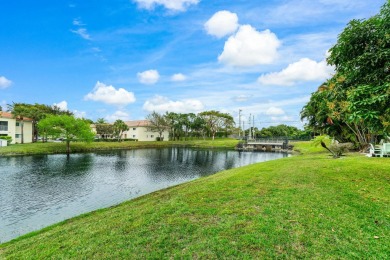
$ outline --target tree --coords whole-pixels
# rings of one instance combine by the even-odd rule
[[[96,128],[96,133],[100,135],[103,139],[107,139],[110,136],[114,135],[114,128],[112,124],[106,123],[102,123],[98,124],[95,124]]]
[[[49,115],[38,123],[38,127],[41,131],[47,135],[50,135],[54,137],[63,137],[66,143],[66,151],[68,155],[70,152],[70,141],[84,141],[89,142],[94,139],[94,134],[91,129],[88,122],[87,122],[82,119],[76,118],[72,116],[68,115]]]
[[[120,140],[123,132],[129,130],[129,128],[127,124],[125,124],[125,122],[119,119],[115,121],[113,125],[114,134],[118,139],[119,142]]]
[[[212,110],[210,111],[206,111],[199,114],[204,120],[208,129],[210,130],[212,137],[213,141],[215,138],[215,134],[220,130],[225,127],[226,128],[230,125],[234,125],[234,121],[232,117],[228,114],[222,113],[218,111]]]
[[[162,136],[163,132],[167,130],[169,127],[169,126],[166,120],[165,116],[162,115],[154,111],[153,112],[146,117],[146,118],[149,122],[149,126],[148,127],[150,131],[154,132],[158,132],[159,136],[159,140],[162,140]]]
[[[21,144],[25,143],[24,142],[24,119],[29,112],[28,106],[25,104],[21,104],[13,103],[12,105],[8,105],[9,109],[11,112],[14,118],[15,118],[21,121],[20,123],[21,131]]]
[[[165,117],[165,121],[167,125],[167,128],[169,131],[170,140],[176,140],[176,137],[180,135],[180,128],[181,130],[179,118],[180,116],[179,114],[172,112],[166,112],[164,116]]]
[[[107,124],[108,122],[103,118],[98,118],[95,123],[98,124]]]
[[[355,141],[363,150],[367,143],[378,135],[388,135],[390,131],[390,45],[390,1],[388,0],[381,9],[380,13],[366,20],[352,20],[338,37],[338,41],[330,50],[330,55],[327,60],[329,64],[335,66],[336,73],[313,94],[309,102],[302,110],[301,117],[309,120],[309,125],[316,128],[323,133],[329,134],[341,139]]]
[[[13,103],[8,105],[8,110],[12,113],[15,118],[22,120],[21,126],[22,134],[22,142],[24,142],[23,136],[24,130],[23,126],[24,126],[23,122],[24,118],[28,118],[32,119],[34,141],[36,142],[39,134],[38,130],[37,125],[40,120],[44,118],[48,115],[73,115],[73,113],[67,110],[62,110],[56,106],[49,106],[49,105],[34,103],[36,104],[21,103],[17,103],[13,102]]]

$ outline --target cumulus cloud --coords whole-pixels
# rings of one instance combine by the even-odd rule
[[[225,36],[233,34],[237,29],[239,25],[238,22],[238,18],[237,14],[224,10],[225,11],[220,11],[216,13],[204,24],[205,30],[206,30],[208,34],[212,35],[218,38],[221,38]]]
[[[265,114],[271,116],[278,116],[286,114],[284,113],[286,112],[282,109],[277,107],[270,107],[266,110]]]
[[[55,106],[59,108],[59,109],[63,111],[67,111],[68,109],[67,105],[68,105],[66,101],[62,101],[58,103],[54,103],[53,106]]]
[[[85,115],[87,115],[85,111],[82,111],[74,110],[72,111],[75,117],[78,118],[84,118],[88,117]]]
[[[130,116],[127,112],[119,110],[110,115],[106,116],[105,119],[109,122],[113,122],[119,119],[125,121],[126,121],[130,120]]]
[[[11,86],[12,85],[12,81],[7,79],[6,77],[2,76],[0,76],[0,89],[4,89]]]
[[[333,67],[327,65],[325,60],[318,62],[312,60],[307,58],[303,58],[298,61],[294,63],[290,64],[286,68],[279,72],[274,72],[262,75],[258,78],[258,82],[265,85],[271,85],[290,86],[295,84],[299,82],[308,81],[320,81],[324,80],[329,77],[334,70]]]
[[[172,75],[171,80],[175,82],[184,81],[188,78],[184,75],[185,74],[179,73]]]
[[[241,26],[236,34],[229,37],[229,38],[225,43],[223,53],[217,58],[221,62],[230,65],[243,67],[254,66],[262,64],[270,64],[277,58],[278,54],[277,49],[281,44],[276,35],[269,30],[259,32],[256,29],[249,25]]]
[[[87,29],[85,28],[80,28],[76,30],[71,30],[71,32],[76,34],[80,36],[84,39],[89,40],[91,40],[91,38],[89,34],[87,33]]]
[[[116,89],[111,85],[105,85],[105,84],[98,81],[92,91],[85,96],[84,99],[87,100],[99,101],[107,104],[114,105],[122,106],[127,105],[131,103],[134,103],[136,99],[133,93],[126,90],[122,88]]]
[[[200,0],[132,0],[137,3],[140,8],[143,8],[151,10],[152,9],[157,5],[161,5],[163,6],[167,9],[175,11],[185,11],[190,5],[194,5],[198,4]]]
[[[156,70],[148,70],[143,72],[137,73],[137,76],[140,83],[145,84],[154,84],[159,81],[160,76],[158,71]]]
[[[176,101],[169,100],[168,98],[161,96],[156,96],[146,101],[143,106],[143,109],[150,112],[154,111],[162,113],[167,112],[165,111],[180,113],[200,112],[204,107],[201,101],[194,99],[188,99]]]

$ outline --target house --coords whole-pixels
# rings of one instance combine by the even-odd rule
[[[0,112],[0,136],[8,136],[12,137],[12,144],[18,143],[22,143],[22,137],[24,143],[33,143],[33,120],[29,118],[24,118],[21,120],[18,118],[14,118],[12,114],[7,112]],[[23,133],[21,132],[23,128]]]
[[[139,141],[156,141],[157,137],[159,137],[159,133],[158,132],[154,132],[149,129],[149,121],[147,120],[137,120],[135,121],[128,121],[124,122],[128,125],[129,129],[129,130],[122,133],[122,138],[125,139],[136,139]],[[162,134],[163,141],[168,141],[169,139],[169,132],[165,130]]]

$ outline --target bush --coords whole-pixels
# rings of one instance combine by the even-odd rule
[[[10,145],[12,141],[12,137],[10,136],[0,136],[0,139],[7,140],[7,145]]]
[[[113,138],[105,139],[101,138],[103,139],[95,139],[94,142],[118,142],[118,139],[117,138]],[[121,141],[138,141],[138,139],[127,138],[125,139],[121,139]]]

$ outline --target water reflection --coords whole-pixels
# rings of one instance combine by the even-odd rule
[[[280,153],[263,153],[211,150],[201,150],[182,148],[165,148],[161,149],[124,150],[105,152],[97,152],[92,154],[54,155],[7,157],[0,158],[0,242],[4,242],[20,235],[86,212],[100,208],[110,206],[135,197],[217,172],[222,170],[258,162],[284,157],[287,155]]]

